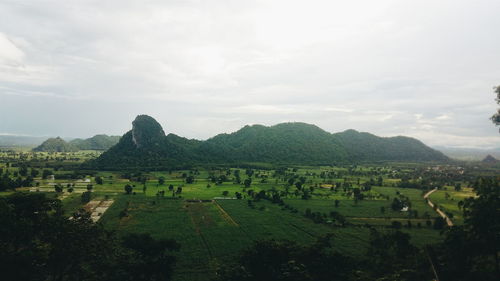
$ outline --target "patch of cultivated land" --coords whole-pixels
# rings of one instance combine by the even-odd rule
[[[57,170],[50,168],[56,177],[52,180],[40,179],[46,163],[60,163],[56,158],[72,159],[71,154],[39,154],[51,159],[39,161],[42,165],[33,185],[38,184],[38,191],[62,200],[65,213],[70,216],[79,209],[86,208],[92,213],[92,219],[121,235],[129,233],[149,233],[155,238],[169,238],[177,240],[182,247],[176,254],[178,261],[175,270],[175,280],[208,280],[212,278],[216,267],[226,260],[234,259],[241,250],[251,245],[253,241],[264,239],[286,239],[305,244],[314,242],[323,235],[333,234],[333,246],[346,255],[358,256],[365,255],[369,242],[370,226],[382,232],[394,231],[390,226],[397,221],[402,225],[401,231],[411,234],[412,243],[421,246],[441,241],[440,232],[427,225],[437,214],[423,199],[424,191],[429,187],[415,188],[400,188],[401,179],[439,178],[441,173],[446,176],[447,184],[462,183],[463,189],[457,193],[450,185],[433,193],[428,197],[444,211],[454,214],[453,220],[460,223],[461,212],[456,203],[473,194],[463,178],[453,182],[449,177],[456,169],[451,168],[446,172],[436,169],[429,169],[426,164],[399,163],[383,165],[312,167],[291,167],[278,170],[246,169],[198,169],[178,171],[133,172],[127,171],[99,171],[91,175],[86,171]],[[411,202],[410,212],[392,210],[391,205],[394,199],[402,196]],[[381,179],[381,184],[370,184],[371,190],[362,192],[364,199],[355,201],[352,193],[355,188],[362,189],[367,181],[377,182]],[[330,215],[333,211],[340,214],[348,220],[345,226],[333,225]],[[82,193],[87,190],[87,184],[94,185],[91,200],[88,205],[82,202]],[[305,216],[308,210],[324,218],[320,224]],[[243,194],[241,200],[213,200],[224,196],[226,190],[228,197],[236,197],[236,192]],[[263,190],[268,199],[253,200],[252,194],[257,194]],[[277,193],[284,204],[274,204],[269,200]],[[247,172],[253,175],[251,185],[245,188],[243,183],[248,177]],[[132,185],[134,194],[125,195],[124,188],[127,184]],[[62,184],[64,192],[60,194],[55,193],[54,184]],[[37,191],[36,187],[22,187],[17,191]],[[188,175],[194,175],[194,183],[185,183]],[[168,189],[171,184],[174,190],[181,188],[182,192],[174,194]],[[9,167],[10,173],[19,172],[19,167]],[[240,183],[236,183],[235,170],[239,170]],[[309,200],[302,199],[304,191],[309,192]],[[76,187],[72,193],[67,192],[68,185]],[[97,184],[96,175],[102,179],[102,184]],[[77,160],[64,160],[62,163],[72,163]],[[164,178],[164,184],[159,183],[160,178]],[[11,192],[1,192],[0,197]],[[303,184],[297,189],[299,180]],[[74,157],[84,157],[76,153]],[[340,203],[335,206],[336,199]]]
[[[442,189],[436,191],[429,195],[429,199],[435,204],[437,204],[442,211],[446,213],[450,213],[454,216],[451,218],[454,223],[459,224],[463,223],[463,214],[461,209],[459,208],[458,203],[469,197],[474,197],[475,195],[471,188],[464,188],[459,191],[455,191],[452,187],[448,187],[446,190]]]
[[[101,221],[107,228],[118,230],[120,234],[129,233],[150,233],[157,238],[174,238],[183,246],[177,254],[178,264],[176,271],[176,280],[206,280],[212,276],[215,266],[225,260],[234,258],[237,253],[248,246],[254,241],[264,239],[286,239],[296,241],[300,243],[311,243],[323,235],[333,233],[336,247],[345,254],[352,255],[363,255],[369,239],[369,229],[362,227],[334,227],[322,224],[317,224],[306,218],[300,213],[293,213],[267,201],[255,202],[253,208],[249,207],[246,200],[219,200],[212,202],[187,202],[183,199],[158,198],[139,194],[135,195],[120,195],[115,198],[115,202],[102,217]],[[424,245],[439,240],[439,233],[431,229],[415,229],[402,230],[420,238],[412,240],[419,245]],[[128,216],[120,217],[122,210],[127,210]],[[380,231],[390,231],[382,227]]]

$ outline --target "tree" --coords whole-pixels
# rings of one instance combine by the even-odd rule
[[[93,185],[92,184],[88,184],[87,186],[87,190],[90,191],[94,190],[93,189]]]
[[[223,191],[222,194],[224,197],[227,197],[229,193],[228,191]]]
[[[490,118],[495,125],[498,126],[500,125],[500,107],[495,114]],[[496,100],[497,104],[500,104],[500,86],[496,86],[495,88],[494,86],[494,92],[495,92],[497,96],[495,100]]]
[[[251,186],[252,180],[250,177],[246,179],[245,178],[244,184],[245,188],[249,188]]]
[[[135,280],[169,280],[173,272],[173,266],[176,260],[174,256],[169,255],[169,252],[179,250],[180,246],[175,240],[169,239],[154,240],[149,234],[129,234],[123,238],[122,246],[133,251],[133,255],[136,259],[136,263],[129,266],[129,271],[132,275],[130,279]]]
[[[410,235],[397,230],[392,231],[388,233],[381,233],[373,228],[370,231],[370,244],[366,255],[369,259],[368,268],[364,268],[367,274],[364,280],[431,280],[430,272],[428,262],[425,255],[410,243]]]
[[[42,172],[42,178],[45,179],[50,175],[54,174],[53,173],[52,170],[44,169]]]
[[[124,189],[127,195],[131,194],[133,190],[133,188],[130,184],[126,184],[128,185],[125,185]]]
[[[48,198],[42,193],[16,193],[6,197],[0,197],[0,257],[0,270],[2,274],[2,280],[93,280],[97,281],[114,280],[130,281],[135,280],[170,280],[175,258],[168,253],[176,250],[180,247],[174,240],[154,240],[148,235],[128,235],[121,240],[112,232],[106,231],[102,225],[93,223],[88,212],[76,212],[70,221],[64,214],[61,202],[56,199]]]
[[[464,213],[464,221],[466,225],[466,229],[471,238],[479,249],[484,253],[488,253],[493,258],[494,266],[497,276],[500,276],[499,258],[500,244],[500,188],[499,177],[494,178],[479,178],[474,185],[474,190],[478,197],[472,197],[465,199],[463,207]]]
[[[31,171],[31,177],[35,178],[36,177],[38,176],[39,172],[40,171],[34,168],[32,168]]]
[[[217,280],[222,281],[234,281],[238,280],[249,281],[307,281],[348,280],[351,274],[356,267],[352,259],[337,252],[331,244],[331,236],[320,237],[314,244],[305,246],[286,240],[269,240],[257,241],[249,248],[242,252],[236,260],[224,265],[217,270]]]
[[[500,187],[498,178],[479,178],[473,185],[476,196],[465,199],[462,205],[464,220],[463,224],[446,229],[444,242],[440,246],[435,249],[437,253],[437,261],[441,264],[440,273],[443,280],[455,280],[459,281],[476,280],[498,280],[499,273],[499,259],[498,254],[500,250],[500,208]]]
[[[22,164],[19,168],[19,174],[24,177],[27,176],[28,170],[27,166],[23,164],[23,166]]]
[[[81,196],[81,202],[85,204],[86,203],[90,202],[91,198],[91,192],[89,191],[85,191],[87,192],[83,192]]]
[[[187,184],[191,184],[194,183],[195,178],[193,177],[195,176],[190,175],[188,176],[187,176],[185,180]]]
[[[164,185],[165,182],[165,178],[162,176],[161,175],[158,179],[158,184],[160,185]]]
[[[95,179],[96,184],[102,185],[103,184],[103,180],[102,177],[98,176],[96,176]]]

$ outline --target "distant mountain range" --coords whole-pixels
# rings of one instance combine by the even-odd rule
[[[155,119],[146,115],[140,115],[132,122],[132,129],[122,136],[119,142],[104,153],[98,158],[88,163],[90,167],[105,169],[139,168],[144,169],[165,169],[195,164],[229,164],[262,162],[266,163],[287,164],[307,164],[314,165],[344,162],[379,161],[445,161],[450,160],[444,154],[425,145],[416,139],[405,137],[395,137],[385,138],[366,133],[349,130],[339,133],[331,134],[314,125],[302,123],[284,123],[268,127],[260,125],[246,126],[232,134],[221,134],[204,141],[187,139],[173,134],[165,135],[162,127]]]
[[[449,157],[453,159],[467,161],[480,161],[489,155],[490,155],[500,160],[500,147],[491,149],[486,149],[464,148],[455,148],[445,147],[439,146],[441,147],[433,147],[442,152]]]
[[[74,139],[68,142],[59,137],[54,138],[50,138],[46,140],[41,144],[33,149],[33,151],[44,152],[71,152],[81,150],[107,150],[118,142],[120,138],[119,136],[95,135],[96,136],[86,139]]]
[[[57,138],[50,138],[46,140],[41,144],[33,149],[33,151],[40,152],[71,152],[80,150],[77,147],[70,144],[61,138],[59,137],[55,137]]]
[[[83,150],[106,150],[117,144],[120,139],[120,136],[109,136],[104,134],[100,134],[87,139],[74,139],[69,142],[69,144],[70,144],[77,147],[78,149]]]
[[[0,135],[0,147],[32,147],[40,145],[41,143],[47,139],[47,137],[24,136],[17,135]]]

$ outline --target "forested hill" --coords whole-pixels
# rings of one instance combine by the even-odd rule
[[[305,164],[314,165],[344,162],[375,161],[447,161],[447,157],[441,153],[428,147],[418,140],[406,137],[381,138],[371,134],[349,130],[341,133],[331,134],[314,125],[302,123],[284,123],[268,127],[260,125],[246,126],[232,134],[221,134],[205,141],[191,140],[171,134],[165,136],[163,129],[157,121],[146,115],[140,115],[134,120],[132,130],[126,133],[117,144],[104,153],[97,159],[86,164],[91,167],[105,169],[139,168],[148,169],[166,169],[197,164],[233,164],[253,162],[261,162],[283,164]]]
[[[231,134],[220,134],[204,142],[200,146],[200,151],[206,155],[210,155],[218,160],[236,162],[269,162],[280,163],[313,164],[329,163],[347,160],[348,156],[345,150],[337,139],[333,138],[331,134],[323,130],[316,126],[303,123],[285,123],[267,127],[260,125],[246,126],[238,131]]]
[[[70,144],[61,138],[59,137],[55,137],[57,138],[50,138],[45,141],[40,145],[34,148],[33,151],[42,152],[71,152],[76,151],[79,149],[78,148]]]
[[[353,130],[349,130],[331,135],[340,142],[346,151],[350,161],[383,161],[387,160],[400,161],[444,161],[449,160],[447,156],[440,152],[427,146],[417,139],[401,136],[384,138],[376,136],[372,134]]]
[[[70,141],[69,143],[74,146],[81,150],[106,150],[117,144],[120,138],[120,136],[110,136],[102,134],[100,135],[96,135],[90,138],[86,139],[75,139]]]

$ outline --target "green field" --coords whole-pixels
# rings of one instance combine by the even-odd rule
[[[423,195],[434,186],[401,187],[402,177],[414,178],[444,174],[441,169],[446,169],[446,175],[458,170],[452,166],[436,169],[422,164],[392,163],[361,165],[279,168],[275,169],[200,168],[178,171],[86,171],[75,168],[75,164],[96,156],[99,152],[57,153],[32,153],[24,152],[1,152],[0,168],[14,179],[22,172],[18,161],[26,161],[31,163],[28,174],[34,169],[40,170],[30,186],[23,186],[15,189],[19,191],[44,192],[61,199],[67,216],[84,207],[81,197],[88,187],[92,189],[92,199],[112,198],[114,202],[98,221],[107,229],[114,231],[119,235],[130,233],[148,233],[157,238],[172,238],[180,243],[181,249],[176,254],[178,260],[175,272],[175,280],[206,280],[212,277],[217,267],[225,261],[233,259],[254,241],[265,239],[286,239],[305,244],[313,243],[326,234],[333,234],[335,248],[344,254],[357,257],[365,255],[369,242],[370,227],[382,232],[391,231],[399,223],[401,230],[410,234],[413,243],[418,246],[437,243],[442,240],[440,232],[429,225],[438,214],[426,204]],[[432,194],[430,199],[451,215],[456,223],[462,223],[461,211],[457,204],[460,200],[474,195],[470,187],[465,186],[466,180],[457,173],[457,182],[463,183],[462,191],[455,191],[449,184]],[[392,209],[393,198],[405,198],[410,206],[406,210]],[[345,217],[345,224],[340,224],[330,217],[333,212]],[[54,193],[56,184],[62,186],[64,193]],[[132,185],[132,193],[125,194],[125,185]],[[10,195],[14,190],[0,191],[0,196]],[[48,170],[53,176],[42,177],[42,170]],[[318,221],[307,214],[311,213],[322,218]],[[243,185],[246,178],[252,178],[251,184]],[[357,199],[354,194],[356,190],[364,196]],[[241,179],[238,184],[236,177],[237,172]],[[188,183],[188,177],[192,177],[192,183]],[[102,179],[102,184],[97,183],[98,178]],[[68,193],[69,186],[74,190]],[[238,193],[242,199],[236,199]]]
[[[459,223],[463,223],[463,217],[462,210],[459,208],[458,203],[469,197],[474,197],[475,195],[471,188],[464,188],[459,191],[455,191],[452,187],[448,187],[446,190],[442,189],[443,190],[438,190],[430,195],[430,199],[434,202],[439,205],[439,208],[446,212],[452,213],[453,217],[453,221]]]

